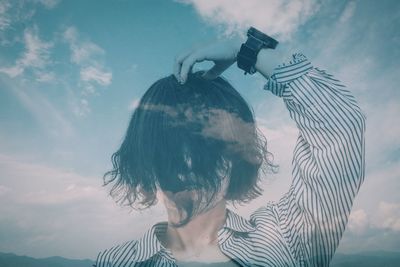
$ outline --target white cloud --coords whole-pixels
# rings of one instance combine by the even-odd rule
[[[13,188],[12,194],[6,194],[0,195],[2,203],[0,207],[0,233],[2,237],[0,244],[0,252],[5,250],[20,254],[27,254],[38,257],[46,257],[52,255],[59,255],[75,258],[95,258],[98,252],[112,245],[138,238],[143,234],[143,229],[148,227],[149,220],[165,220],[165,214],[160,210],[152,214],[153,209],[142,213],[132,213],[125,209],[119,209],[111,199],[107,197],[107,192],[101,187],[102,181],[100,176],[93,176],[83,175],[71,170],[67,170],[39,163],[34,163],[4,154],[0,154],[1,183],[0,191],[8,191],[8,188]]]
[[[46,8],[49,9],[51,9],[57,6],[61,1],[62,0],[36,0],[41,4]]]
[[[56,80],[56,76],[54,72],[48,71],[37,71],[36,74],[36,81],[41,82],[49,82],[54,81]]]
[[[89,41],[81,41],[77,29],[74,27],[68,27],[65,31],[63,35],[65,40],[69,43],[71,52],[71,61],[76,64],[83,64],[88,63],[95,60],[92,58],[95,56],[104,54],[104,50],[100,47],[94,43]]]
[[[24,35],[24,39],[26,50],[22,58],[17,61],[17,64],[22,66],[26,68],[27,67],[35,67],[42,68],[46,66],[49,62],[50,58],[49,53],[49,49],[54,45],[49,42],[45,42],[41,40],[38,34],[38,27],[33,27],[35,28],[25,30]]]
[[[0,0],[0,45],[11,46],[15,43],[20,41],[20,37],[13,34],[9,35],[5,33],[10,32],[16,32],[20,26],[24,28],[28,25],[32,25],[31,21],[35,14],[37,10],[43,7],[47,9],[51,9],[55,7],[61,0],[31,0],[27,1],[21,0]]]
[[[13,78],[17,77],[23,74],[26,69],[43,69],[50,64],[50,49],[54,45],[50,42],[46,42],[42,40],[39,36],[38,28],[36,27],[26,29],[24,32],[24,40],[25,50],[23,54],[16,61],[15,66],[5,67],[1,67],[0,72],[4,73]]]
[[[108,86],[111,82],[112,77],[112,73],[104,71],[98,68],[93,66],[89,66],[82,69],[81,68],[80,74],[81,80],[87,82],[95,82],[100,85],[104,86]]]
[[[102,61],[105,51],[99,46],[89,40],[83,39],[76,28],[70,25],[63,33],[64,40],[68,43],[71,53],[70,60],[79,67],[80,78],[79,85],[82,89],[81,93],[82,97],[78,104],[74,104],[74,113],[78,116],[84,116],[90,113],[90,109],[87,96],[96,92],[97,86],[109,86],[112,81],[112,72],[106,68]]]
[[[11,24],[11,19],[8,13],[9,10],[11,6],[9,2],[7,1],[0,1],[0,31],[3,31],[8,28]]]
[[[105,52],[101,47],[94,43],[88,40],[83,40],[78,31],[75,27],[71,26],[64,31],[63,36],[65,41],[69,44],[71,53],[71,61],[78,65],[83,65],[100,64],[101,59],[100,56],[104,56]]]
[[[236,0],[179,0],[178,2],[193,5],[204,20],[212,24],[225,27],[225,33],[230,34],[237,31],[242,32],[250,26],[253,26],[270,35],[277,36],[280,40],[289,39],[291,35],[319,9],[319,3],[315,0],[293,0],[289,1],[275,0],[266,1],[264,0],[250,0],[246,1]]]
[[[378,226],[385,229],[390,229],[396,231],[400,231],[400,203],[390,203],[385,201],[381,201],[379,204],[378,208],[378,212],[381,217],[381,219]]]
[[[360,209],[352,211],[349,217],[348,226],[347,226],[349,230],[357,234],[360,234],[365,233],[369,226],[369,222],[368,217],[366,213],[363,209]]]
[[[91,111],[89,104],[87,100],[88,99],[82,98],[76,103],[73,103],[73,111],[75,115],[79,117],[83,117],[90,113]]]
[[[14,78],[20,75],[24,72],[24,68],[22,66],[16,65],[15,66],[7,67],[2,67],[0,68],[0,72],[1,72],[7,75],[12,78]]]
[[[42,190],[38,191],[30,192],[24,195],[22,199],[20,200],[22,204],[33,205],[47,206],[48,205],[59,205],[72,204],[78,201],[93,201],[97,197],[102,196],[102,192],[99,187],[92,186],[88,185],[82,185],[72,184],[67,186],[64,190],[59,190],[55,191],[49,190]]]
[[[398,246],[398,240],[400,232],[400,203],[380,201],[377,207],[372,207],[364,206],[366,208],[354,209],[350,215],[346,231],[341,242],[338,251],[346,253],[353,253],[361,251],[382,250],[391,250]],[[374,198],[379,199],[375,195]],[[371,199],[371,194],[368,195]]]
[[[97,54],[100,55],[104,54],[104,50],[95,44],[90,42],[86,42],[79,45],[80,46],[75,45],[73,46],[72,53],[72,62],[77,63],[75,64],[80,64],[91,59],[91,57]]]
[[[355,209],[351,212],[346,230],[338,250],[344,253],[373,250],[391,250],[398,246],[398,240],[400,232],[400,203],[380,201],[378,207],[369,207],[364,204],[365,208]],[[374,198],[379,199],[378,197],[374,196]],[[371,199],[371,192],[369,196]]]
[[[350,19],[354,14],[356,7],[356,3],[355,1],[352,1],[348,2],[345,8],[340,17],[339,21],[342,23],[344,23]]]
[[[398,159],[400,145],[399,141],[400,129],[397,118],[400,113],[400,107],[397,100],[399,95],[397,90],[398,70],[395,66],[382,66],[382,60],[387,55],[383,52],[377,55],[377,46],[368,42],[352,43],[359,38],[353,34],[358,32],[360,27],[369,28],[373,25],[380,29],[384,20],[366,19],[372,22],[364,23],[357,16],[357,23],[347,24],[353,17],[357,8],[356,3],[349,2],[341,14],[341,22],[334,26],[316,27],[315,34],[307,44],[312,44],[311,52],[320,56],[311,59],[314,66],[325,68],[348,86],[367,116],[366,149],[366,179],[356,199],[354,209],[350,216],[348,228],[344,236],[343,251],[347,253],[359,250],[384,249],[392,249],[398,246],[398,240],[400,220],[399,207],[398,181],[400,170]],[[264,114],[274,113],[273,117],[282,120],[282,111],[270,106],[268,101]],[[267,138],[273,140],[274,133],[268,133]],[[273,147],[276,142],[269,142]],[[281,152],[280,148],[276,151]]]

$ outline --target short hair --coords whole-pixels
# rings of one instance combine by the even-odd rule
[[[225,79],[221,77],[212,80],[204,79],[201,72],[190,73],[186,84],[180,84],[173,75],[161,79],[152,84],[142,97],[132,116],[124,139],[120,147],[112,156],[113,169],[104,174],[104,184],[114,183],[109,193],[119,202],[127,204],[135,209],[145,209],[157,203],[157,188],[174,192],[187,189],[204,189],[214,195],[220,190],[222,177],[229,175],[229,184],[224,198],[234,204],[249,202],[262,194],[262,189],[258,184],[262,173],[271,171],[276,172],[278,166],[273,164],[273,156],[267,149],[267,140],[256,125],[253,111],[237,90]],[[188,213],[188,218],[192,217],[195,208],[192,204],[191,208],[185,208]]]

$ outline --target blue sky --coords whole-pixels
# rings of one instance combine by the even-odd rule
[[[356,97],[367,118],[366,153],[367,165],[366,180],[355,202],[349,224],[339,248],[344,253],[373,250],[400,250],[400,164],[400,127],[396,116],[400,115],[398,82],[400,74],[398,61],[400,54],[400,5],[398,1],[322,1],[310,0],[288,1],[226,1],[222,0],[146,1],[124,1],[0,0],[0,202],[0,251],[31,255],[39,257],[57,255],[75,258],[94,258],[98,251],[120,242],[137,238],[154,223],[167,217],[160,205],[141,213],[118,207],[102,187],[102,174],[110,168],[110,157],[122,140],[131,114],[139,98],[154,81],[171,73],[175,55],[193,45],[210,41],[240,32],[252,25],[279,39],[284,50],[303,52],[316,66],[333,74],[347,85]],[[239,208],[238,212],[246,216],[256,208],[270,200],[276,200],[287,190],[290,182],[291,156],[297,134],[297,130],[281,100],[261,89],[265,80],[261,75],[245,76],[235,66],[224,74],[253,107],[260,127],[268,139],[270,148],[281,167],[279,174],[267,177],[264,182],[265,194],[250,204]],[[210,64],[201,64],[197,68],[206,68]]]

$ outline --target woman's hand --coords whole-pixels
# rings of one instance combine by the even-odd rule
[[[213,79],[217,77],[229,67],[236,62],[237,54],[243,41],[239,39],[233,39],[221,41],[216,42],[208,45],[193,49],[189,52],[184,53],[176,57],[174,65],[174,74],[177,80],[181,83],[185,83],[189,72],[195,63],[206,61],[213,61],[215,65],[209,70],[203,76],[208,79]]]

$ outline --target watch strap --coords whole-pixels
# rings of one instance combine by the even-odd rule
[[[252,27],[247,31],[248,40],[242,45],[237,56],[237,64],[239,68],[245,71],[245,74],[249,73],[250,74],[254,74],[256,71],[255,66],[257,59],[258,54],[261,49],[266,48],[275,49],[278,43],[276,40],[263,33]]]

